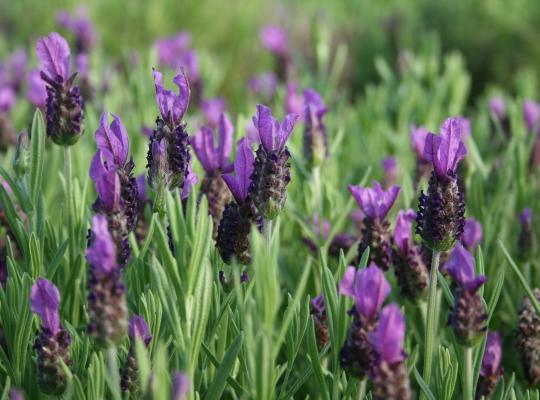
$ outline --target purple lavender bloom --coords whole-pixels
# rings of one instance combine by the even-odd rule
[[[71,32],[76,37],[76,48],[78,53],[88,53],[96,42],[97,38],[94,27],[88,15],[87,9],[83,6],[79,6],[73,15],[66,11],[61,11],[57,13],[57,19],[60,25]]]
[[[192,170],[191,163],[189,163],[187,169],[187,171],[185,179],[183,185],[181,194],[181,198],[182,200],[186,200],[191,192],[192,187],[198,183],[198,177],[196,173]]]
[[[424,153],[424,157],[433,164],[436,175],[442,177],[455,174],[459,161],[467,154],[467,150],[462,141],[462,122],[460,118],[448,118],[441,127],[441,132],[439,136],[428,132],[425,144]]]
[[[427,136],[428,136],[429,132],[425,127],[421,126],[417,127],[413,125],[411,128],[411,134],[410,134],[412,146],[415,152],[416,156],[419,161],[429,161],[425,158],[424,149],[425,145]]]
[[[412,224],[416,217],[416,214],[413,210],[410,209],[406,210],[399,210],[395,228],[394,236],[394,240],[397,246],[402,253],[407,253],[412,245]]]
[[[267,102],[271,101],[276,94],[278,82],[277,78],[274,73],[268,72],[252,77],[249,81],[249,87],[251,91],[263,100]]]
[[[464,231],[461,241],[464,247],[470,251],[474,251],[475,249],[482,240],[482,226],[480,222],[473,218],[467,218],[465,222]]]
[[[43,278],[38,278],[31,288],[30,304],[31,310],[41,318],[43,324],[43,328],[55,336],[61,329],[59,315],[60,293],[54,284],[48,280]]]
[[[452,277],[455,282],[461,287],[467,291],[473,293],[479,289],[481,285],[485,283],[487,278],[483,275],[476,275],[474,269],[474,261],[472,256],[462,245],[457,244],[445,265],[444,268]]]
[[[215,135],[213,129],[205,126],[201,127],[198,133],[191,139],[191,144],[198,158],[207,174],[213,174],[216,170],[226,171],[228,166],[228,160],[232,149],[234,128],[226,114],[221,114],[218,124],[218,136],[219,140],[217,146],[215,142]]]
[[[90,170],[90,176],[94,181],[99,200],[99,206],[102,207],[105,212],[109,213],[120,207],[121,192],[120,179],[115,167],[113,154],[107,150],[98,150],[91,163]]]
[[[136,179],[138,198],[138,202],[141,206],[145,204],[148,200],[147,190],[146,185],[146,179],[145,174],[140,174]]]
[[[298,115],[290,114],[286,115],[284,121],[280,124],[278,120],[273,117],[271,109],[265,105],[259,104],[257,107],[257,113],[253,118],[253,122],[258,131],[261,144],[268,153],[275,151],[281,152],[284,148],[286,143],[294,128]]]
[[[29,72],[27,78],[27,89],[26,96],[34,106],[40,108],[44,108],[46,104],[47,98],[47,93],[45,83],[41,78],[39,70],[35,69]]]
[[[21,84],[24,79],[26,73],[27,57],[26,51],[23,49],[18,49],[12,53],[6,62],[7,66],[7,74],[9,77],[9,82],[12,87],[17,91],[19,90]]]
[[[373,181],[373,188],[350,185],[349,184],[348,189],[364,212],[367,218],[374,220],[384,220],[389,211],[393,205],[400,191],[400,187],[396,186],[391,187],[387,190],[385,192],[377,181]]]
[[[286,113],[297,114],[301,116],[304,110],[304,100],[302,95],[298,91],[298,83],[295,81],[287,84],[287,88],[285,100],[285,104],[284,106]]]
[[[25,398],[23,392],[20,391],[12,388],[9,392],[9,400],[25,400]]]
[[[225,112],[227,107],[226,100],[221,97],[216,97],[218,98],[202,100],[201,103],[201,108],[207,123],[211,128],[217,128],[220,123],[222,116]]]
[[[472,131],[471,125],[471,121],[469,118],[461,117],[457,117],[457,118],[461,123],[461,137],[462,141],[464,141],[468,139],[471,135]]]
[[[156,50],[157,48],[158,61],[161,66],[168,66],[175,69],[178,65],[178,61],[187,50],[191,44],[191,35],[187,32],[181,32],[174,36],[164,38],[156,40],[155,44]]]
[[[504,100],[501,96],[493,96],[489,101],[489,109],[492,114],[499,120],[502,121],[506,116],[506,108]]]
[[[185,400],[190,390],[191,383],[189,378],[186,374],[182,373],[175,373],[173,380],[173,384],[171,394],[171,400]]]
[[[251,183],[251,178],[254,168],[254,161],[255,159],[251,148],[246,140],[242,140],[238,146],[236,157],[234,161],[234,173],[227,173],[222,175],[222,176],[233,195],[235,200],[239,204],[243,204],[249,195],[249,190]]]
[[[357,313],[367,320],[371,320],[376,317],[390,291],[390,286],[381,269],[374,263],[372,263],[366,268],[358,270],[354,267],[347,267],[344,275],[339,284],[339,290],[341,294],[354,298]]]
[[[101,117],[99,126],[95,133],[96,142],[98,150],[109,152],[113,157],[113,163],[118,166],[123,166],[127,160],[129,148],[129,141],[127,132],[119,116],[111,113],[113,120],[108,127],[108,113],[104,112]]]
[[[147,348],[148,347],[152,339],[148,326],[143,317],[135,315],[130,319],[128,331],[131,341],[130,349],[127,357],[121,370],[121,378],[120,385],[123,392],[128,393],[133,397],[139,397],[140,395],[139,391],[140,387],[139,382],[139,370],[136,355],[136,349],[135,342],[137,338],[141,340]]]
[[[46,75],[46,77],[53,81],[60,77],[61,82],[66,82],[68,80],[70,73],[70,50],[67,41],[62,36],[55,32],[52,32],[49,36],[39,39],[36,46],[36,51],[41,64],[40,65],[41,72]]]
[[[12,109],[16,102],[16,93],[14,89],[8,85],[0,86],[0,113],[8,113]]]
[[[310,165],[320,165],[328,155],[328,136],[326,127],[324,123],[323,118],[327,111],[327,109],[321,96],[314,89],[306,89],[303,94],[304,96],[304,119],[305,123],[304,136],[304,156]]]
[[[141,128],[141,132],[145,137],[150,138],[152,137],[153,133],[153,129],[147,126],[148,125],[143,125]]]
[[[155,70],[153,71],[156,93],[156,99],[162,118],[168,125],[170,129],[174,129],[176,127],[181,125],[183,117],[188,107],[190,95],[190,90],[187,78],[183,72],[174,77],[173,81],[178,87],[179,91],[178,95],[172,91],[164,89],[162,82],[162,74]]]
[[[393,364],[403,361],[406,357],[403,347],[405,335],[405,319],[403,314],[397,304],[389,304],[381,311],[377,328],[369,336],[372,346],[378,357],[378,362],[385,362],[389,364]]]
[[[314,298],[310,302],[310,312],[312,316],[314,323],[315,329],[315,333],[318,347],[321,348],[325,346],[329,339],[329,331],[327,314],[326,312],[324,296],[320,294]]]
[[[381,166],[384,172],[384,177],[385,187],[391,187],[396,183],[398,174],[398,167],[396,158],[394,156],[390,156],[385,158],[381,161]]]
[[[83,53],[76,55],[75,62],[75,66],[77,70],[80,77],[85,80],[88,80],[89,76],[89,63],[90,63],[88,55],[89,54]]]
[[[128,330],[130,338],[134,341],[137,337],[142,340],[147,347],[152,339],[152,335],[151,335],[147,324],[143,317],[135,315],[129,320],[129,326]]]
[[[499,332],[489,331],[487,337],[486,344],[481,366],[479,380],[478,379],[476,398],[490,398],[494,391],[499,380],[504,374],[504,370],[501,364],[502,360],[502,340]]]
[[[522,212],[519,215],[519,219],[522,226],[532,226],[532,209],[530,208],[524,208]]]
[[[540,105],[533,101],[528,99],[524,101],[523,108],[523,113],[528,132],[532,132],[534,128],[535,129],[539,129],[538,123],[540,116]]]
[[[268,25],[263,28],[260,32],[260,39],[264,47],[273,53],[279,56],[283,57],[287,57],[289,52],[288,37],[287,32],[281,27],[272,25]]]
[[[106,276],[117,268],[116,255],[116,247],[111,234],[108,228],[108,222],[105,216],[98,214],[93,217],[92,224],[92,230],[91,243],[86,252],[86,257],[89,263],[99,275]]]

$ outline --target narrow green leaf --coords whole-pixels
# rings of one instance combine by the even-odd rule
[[[41,185],[43,172],[43,168],[45,144],[45,130],[43,118],[40,110],[36,109],[32,120],[31,139],[31,154],[30,177],[30,193],[33,205],[36,205],[38,201],[37,199],[41,192]]]
[[[242,333],[241,335],[237,336],[229,348],[218,368],[211,384],[205,397],[206,400],[214,400],[220,399],[225,388],[227,378],[229,377],[234,366],[235,362],[244,340]]]
[[[431,390],[421,376],[416,367],[414,369],[414,374],[417,381],[421,389],[424,394],[428,399],[429,400],[436,400],[436,399]]]

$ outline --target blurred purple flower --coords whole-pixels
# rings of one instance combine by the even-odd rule
[[[76,47],[78,53],[88,53],[96,42],[97,38],[95,29],[89,17],[85,6],[82,5],[77,8],[73,14],[71,14],[64,10],[57,13],[57,20],[63,27],[71,32],[76,37]]]
[[[494,96],[490,98],[489,103],[489,109],[491,113],[493,113],[498,120],[503,120],[506,116],[506,109],[504,99],[500,96]]]
[[[147,191],[146,186],[146,177],[144,173],[143,173],[136,178],[137,188],[138,198],[138,202],[142,209],[143,206],[144,208],[144,203],[149,200],[148,199]]]
[[[105,216],[98,214],[92,218],[92,227],[90,244],[86,252],[86,257],[93,270],[102,276],[106,276],[117,267],[116,256],[116,247],[111,234],[108,228],[108,222]]]
[[[134,315],[129,322],[129,335],[132,340],[135,340],[135,338],[140,338],[143,342],[147,347],[152,339],[152,335],[151,335],[147,324],[143,317],[138,315]]]
[[[465,222],[464,231],[461,239],[462,245],[470,251],[474,251],[475,249],[482,240],[482,226],[480,222],[473,218],[467,218]]]
[[[144,124],[141,128],[141,130],[142,134],[148,138],[152,137],[153,133],[154,133],[153,129],[145,125]]]
[[[188,198],[191,192],[192,187],[198,183],[198,178],[197,174],[193,171],[191,166],[191,162],[189,163],[188,163],[186,175],[182,188],[181,196],[182,200],[184,200]]]
[[[353,196],[368,218],[372,220],[383,220],[386,216],[393,205],[399,193],[400,189],[398,186],[391,186],[388,190],[384,191],[381,186],[377,181],[373,181],[373,188],[350,185],[348,187],[350,192]]]
[[[120,179],[115,167],[113,154],[107,150],[98,150],[91,163],[90,170],[90,176],[94,181],[96,191],[98,194],[100,204],[107,212],[111,212],[120,205]]]
[[[187,32],[181,32],[176,35],[156,40],[155,45],[157,52],[159,65],[174,68],[178,67],[178,61],[188,49],[191,44],[191,35]]]
[[[519,216],[520,222],[522,226],[531,226],[532,224],[532,209],[530,208],[524,208],[522,212],[521,212]]]
[[[457,284],[466,291],[470,293],[474,293],[479,289],[481,285],[485,283],[487,278],[483,275],[476,275],[474,269],[474,261],[472,255],[458,242],[452,251],[448,260],[444,266],[444,268],[452,277]]]
[[[187,110],[189,104],[190,92],[188,81],[184,73],[179,74],[174,77],[173,82],[178,86],[179,90],[178,96],[172,91],[164,89],[162,82],[162,74],[155,70],[153,71],[156,93],[156,100],[163,119],[169,126],[172,129],[181,124],[183,116]]]
[[[75,62],[75,66],[79,76],[83,79],[88,79],[89,75],[89,58],[88,54],[84,53],[81,53],[76,56]]]
[[[205,171],[210,175],[217,170],[227,171],[229,157],[232,150],[233,140],[234,128],[227,115],[222,113],[218,121],[218,136],[219,140],[217,146],[215,142],[215,135],[213,129],[205,126],[201,127],[198,133],[191,138],[191,143],[194,150]]]
[[[41,78],[39,70],[35,69],[29,72],[27,78],[27,89],[26,96],[34,106],[40,108],[44,108],[46,104],[47,97],[47,93],[45,83]]]
[[[268,72],[252,77],[249,81],[249,86],[250,90],[258,96],[265,101],[270,101],[274,96],[277,90],[278,83],[277,78],[274,73]]]
[[[354,299],[357,312],[367,320],[371,320],[377,315],[390,291],[390,286],[383,273],[373,261],[367,268],[357,270],[355,267],[348,266],[344,275],[339,284],[339,290],[342,295],[348,296]]]
[[[304,120],[305,124],[304,135],[304,154],[309,163],[313,165],[318,165],[328,156],[328,136],[326,127],[324,123],[323,118],[327,111],[322,97],[314,90],[309,88],[304,90],[303,94],[304,98]]]
[[[278,120],[272,116],[272,112],[270,108],[264,105],[259,104],[257,107],[257,113],[253,118],[253,122],[258,131],[260,141],[266,152],[276,151],[281,152],[284,148],[286,143],[294,128],[298,115],[291,114],[287,114],[284,119],[283,123],[280,124]]]
[[[540,105],[532,100],[526,99],[523,105],[523,112],[526,125],[528,131],[530,132],[534,129],[539,129],[538,123],[540,115]]]
[[[448,118],[443,124],[440,129],[440,135],[428,133],[425,144],[424,153],[424,158],[432,163],[437,176],[442,177],[455,174],[459,161],[467,154],[467,150],[462,140],[462,132],[463,128],[460,118]]]
[[[410,133],[411,138],[412,146],[416,154],[417,159],[421,161],[426,161],[424,153],[424,149],[426,141],[429,131],[425,128],[421,126],[417,127],[413,125],[411,128],[411,135]]]
[[[399,210],[394,233],[394,240],[397,246],[404,254],[408,252],[409,248],[412,243],[412,224],[416,217],[416,213],[411,209],[406,210]]]
[[[369,339],[372,346],[378,357],[379,362],[384,361],[390,364],[398,363],[404,360],[406,355],[403,349],[405,334],[405,318],[398,305],[394,303],[387,306],[381,311],[377,328],[369,335]]]
[[[112,154],[114,164],[121,167],[126,163],[129,149],[129,141],[127,132],[119,116],[111,113],[113,120],[108,127],[108,112],[104,111],[101,117],[99,126],[95,133],[96,142],[98,150],[107,151]]]
[[[231,191],[237,203],[240,204],[244,203],[249,193],[249,188],[251,184],[251,178],[253,171],[255,158],[249,143],[245,140],[241,140],[238,146],[236,157],[234,161],[234,172],[232,173],[223,174],[222,177]]]
[[[384,177],[385,187],[389,187],[395,184],[397,180],[398,172],[398,167],[396,158],[394,156],[390,156],[385,158],[381,162],[381,166],[384,172]]]
[[[176,373],[173,379],[173,383],[171,395],[171,400],[185,400],[190,389],[190,379],[186,374],[182,373]]]
[[[273,25],[269,25],[260,30],[260,39],[264,47],[273,53],[279,56],[284,57],[288,56],[289,49],[288,48],[288,36],[286,31],[281,27]]]
[[[12,109],[16,102],[16,93],[14,89],[8,85],[0,86],[0,113],[8,113]]]
[[[500,334],[496,332],[488,331],[487,339],[481,368],[480,373],[483,377],[495,376],[499,375],[501,366],[502,356],[502,340]]]
[[[43,278],[38,278],[31,288],[30,302],[31,310],[40,317],[43,323],[43,327],[55,336],[61,329],[59,315],[60,293],[54,284],[48,280]]]
[[[17,49],[10,55],[6,62],[6,73],[9,78],[9,82],[17,92],[24,79],[26,73],[27,59],[27,55],[25,49]],[[2,84],[2,79],[0,79],[0,87]]]
[[[285,113],[291,113],[301,115],[304,111],[304,99],[302,95],[298,91],[298,82],[291,82],[287,84],[287,88],[285,100]]]
[[[466,141],[471,135],[472,130],[471,125],[471,121],[469,118],[463,117],[457,117],[457,118],[461,123],[461,139],[462,141]]]
[[[211,128],[217,128],[220,122],[221,116],[225,112],[227,107],[226,100],[221,97],[216,97],[218,98],[202,100],[201,103],[201,108],[207,123]]]
[[[9,392],[9,400],[25,400],[24,393],[16,389],[11,388]]]

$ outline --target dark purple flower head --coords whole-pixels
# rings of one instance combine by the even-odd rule
[[[183,72],[174,77],[173,82],[178,86],[179,90],[178,96],[172,91],[164,89],[162,82],[162,74],[155,70],[153,71],[156,93],[156,99],[162,118],[169,126],[172,129],[181,124],[183,116],[187,110],[189,102],[190,92],[189,84],[185,74]]]
[[[61,25],[72,33],[76,38],[76,46],[79,53],[88,53],[96,42],[97,38],[94,27],[88,15],[87,9],[83,6],[79,6],[73,15],[66,11],[61,11],[57,13],[57,19],[60,25]]]
[[[223,174],[222,176],[238,204],[242,204],[248,196],[251,183],[251,178],[253,171],[255,158],[248,141],[244,139],[239,142],[236,157],[234,161],[234,173]]]
[[[121,189],[120,184],[120,178],[116,170],[113,155],[109,150],[103,149],[102,150],[98,150],[91,163],[90,170],[90,177],[94,180],[95,188],[99,198],[100,203],[106,211],[112,211],[120,205],[120,194]]]
[[[34,106],[40,108],[44,108],[46,103],[47,97],[47,93],[45,83],[41,78],[39,70],[35,69],[29,72],[27,78],[27,89],[26,96]]]
[[[378,268],[376,264],[372,262],[367,268],[358,270],[354,267],[347,267],[344,275],[339,284],[339,290],[341,294],[352,297],[355,301],[356,309],[359,315],[363,316],[365,319],[370,320],[375,317],[381,308],[386,298],[390,292],[390,286],[381,269]]]
[[[0,86],[0,113],[7,113],[12,109],[16,102],[16,93],[12,86],[8,85],[3,85],[5,86]]]
[[[462,236],[461,241],[464,247],[466,247],[469,251],[473,251],[478,245],[482,240],[482,226],[480,222],[473,218],[467,218],[465,222],[464,231]]]
[[[412,242],[412,224],[416,217],[416,213],[411,209],[406,210],[399,210],[395,228],[394,239],[395,243],[402,253],[407,253],[410,246]]]
[[[173,379],[173,383],[171,395],[171,400],[185,400],[190,389],[190,379],[186,374],[182,373],[176,373]]]
[[[389,304],[381,311],[378,325],[374,332],[369,335],[370,342],[380,361],[384,361],[389,364],[393,364],[404,360],[406,355],[403,349],[405,334],[405,319],[403,314],[397,304]]]
[[[530,208],[525,208],[520,214],[519,216],[520,222],[522,226],[531,226],[532,224],[532,209]]]
[[[146,186],[146,177],[144,173],[143,173],[136,178],[137,188],[138,197],[138,201],[141,206],[147,201],[148,201],[148,198]]]
[[[362,209],[368,218],[372,220],[383,220],[386,216],[393,205],[400,191],[400,187],[396,186],[392,186],[388,190],[384,191],[381,186],[377,181],[373,181],[373,188],[350,185],[349,184],[348,189],[355,199],[357,203]]]
[[[424,157],[433,164],[435,172],[439,177],[443,177],[455,173],[459,161],[467,154],[467,150],[462,140],[462,122],[460,118],[448,118],[443,124],[440,129],[440,135],[436,135],[428,133],[425,144],[424,153]]]
[[[40,62],[40,69],[51,81],[55,81],[59,79],[64,83],[68,80],[70,73],[70,50],[67,41],[62,36],[55,32],[51,32],[48,36],[40,38],[37,43],[36,48],[37,55]]]
[[[98,150],[107,151],[112,154],[114,164],[118,166],[123,166],[127,160],[129,148],[129,141],[127,132],[119,116],[112,114],[113,120],[108,127],[108,113],[104,112],[101,117],[99,126],[95,133],[96,142]]]
[[[489,108],[490,112],[494,114],[497,119],[500,120],[504,119],[506,115],[506,109],[504,99],[500,96],[493,96],[489,101]]]
[[[285,100],[285,112],[295,114],[301,115],[304,111],[304,99],[302,95],[298,93],[298,82],[291,82],[287,84],[287,88]]]
[[[152,339],[152,335],[151,335],[147,324],[143,317],[135,315],[129,320],[129,335],[132,340],[135,340],[135,338],[140,338],[143,342],[147,347]]]
[[[268,72],[252,77],[249,81],[249,87],[252,92],[259,96],[266,101],[270,101],[274,96],[277,90],[278,81],[276,76],[273,72]]]
[[[253,118],[253,122],[258,131],[261,144],[267,152],[271,152],[276,151],[281,152],[284,148],[288,139],[294,128],[298,115],[290,114],[286,115],[282,124],[280,124],[278,120],[272,116],[272,112],[270,108],[264,105],[259,104],[257,107],[257,113]]]
[[[501,337],[499,333],[493,331],[489,331],[488,334],[484,353],[480,373],[483,377],[497,376],[499,375],[499,371],[501,367],[502,355],[502,341]]]
[[[205,171],[210,174],[219,169],[223,171],[227,170],[229,156],[232,151],[234,128],[226,114],[221,114],[218,125],[218,133],[219,141],[216,146],[214,132],[212,128],[204,126],[200,128],[199,132],[192,138],[191,143],[194,150]]]
[[[424,149],[426,141],[429,131],[425,128],[421,126],[417,127],[413,125],[411,128],[411,135],[410,133],[411,138],[412,146],[416,154],[417,159],[421,161],[426,161],[424,154]]]
[[[529,132],[530,132],[534,129],[539,129],[538,123],[540,116],[540,105],[532,100],[525,100],[523,107],[523,112],[526,125]]]
[[[221,97],[216,97],[218,98],[202,100],[201,103],[201,108],[207,123],[210,127],[214,128],[218,127],[221,119],[227,108],[226,100]]]
[[[479,289],[481,285],[485,283],[487,279],[484,275],[476,275],[474,269],[474,261],[472,255],[458,242],[451,253],[449,258],[444,267],[444,268],[458,285],[466,291],[470,293],[474,293]]]
[[[89,263],[97,274],[101,276],[106,276],[116,268],[117,268],[116,255],[116,247],[108,227],[108,222],[105,216],[98,214],[93,217],[92,224],[91,242],[86,252],[86,257]]]
[[[38,278],[31,288],[30,302],[31,310],[41,318],[44,328],[49,331],[54,335],[60,331],[59,309],[60,299],[60,295],[58,290],[54,284],[48,280],[43,278]]]
[[[170,37],[159,39],[154,43],[157,50],[158,60],[160,66],[168,66],[174,68],[178,66],[178,61],[188,49],[191,44],[191,35],[187,32],[180,32],[179,34]]]
[[[325,303],[323,294],[319,294],[319,295],[312,299],[310,303],[311,303],[311,307],[316,311],[321,314],[325,312]]]
[[[182,200],[184,200],[188,198],[191,192],[192,187],[198,183],[198,178],[197,174],[193,171],[191,166],[191,162],[189,163],[188,164],[187,169],[186,176],[183,183],[181,195]]]
[[[260,32],[260,39],[264,47],[273,53],[279,56],[286,57],[288,54],[288,36],[286,31],[282,27],[270,25],[264,27]]]

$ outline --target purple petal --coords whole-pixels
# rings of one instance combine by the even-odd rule
[[[101,203],[107,211],[112,211],[115,207],[119,205],[120,199],[120,179],[114,167],[113,155],[107,150],[98,150],[91,163],[90,174],[95,183],[95,188]]]
[[[222,176],[232,193],[237,203],[241,204],[247,198],[251,181],[251,176],[253,172],[254,157],[253,152],[250,146],[249,141],[241,140],[238,146],[237,154],[234,163],[234,174],[232,173],[223,174]]]
[[[411,128],[411,138],[412,146],[416,154],[417,158],[421,161],[425,160],[424,149],[427,137],[429,133],[427,129],[421,126],[417,127],[413,125]]]
[[[278,80],[274,73],[268,72],[252,77],[249,81],[249,87],[251,91],[267,101],[272,99],[276,93],[278,84]]]
[[[98,150],[104,150],[110,152],[113,156],[114,164],[118,166],[123,166],[127,160],[129,147],[129,142],[126,130],[119,116],[112,114],[113,118],[113,122],[108,127],[108,113],[104,112],[101,117],[100,121],[100,125],[95,134]]]
[[[323,294],[319,294],[319,295],[312,299],[310,303],[313,308],[314,309],[320,314],[324,313],[325,311],[325,305],[324,298]]]
[[[143,173],[136,178],[137,189],[138,195],[138,201],[139,205],[143,206],[146,201],[148,201],[148,199],[146,187],[146,177],[144,173]]]
[[[67,11],[60,11],[57,15],[58,22],[76,36],[79,49],[82,52],[88,52],[95,43],[97,39],[94,27],[88,15],[87,9],[83,6],[79,6],[74,15],[70,15]]]
[[[38,40],[36,47],[36,51],[38,58],[40,61],[40,69],[47,74],[53,81],[57,76],[61,77],[64,82],[69,78],[70,50],[67,41],[62,36],[55,32],[51,32],[47,37],[43,37]]]
[[[339,291],[341,295],[352,297],[354,298],[355,294],[356,276],[357,271],[355,267],[349,265],[346,269],[342,279],[339,284]]]
[[[356,308],[359,314],[363,315],[366,319],[370,319],[374,318],[381,308],[386,298],[390,292],[390,286],[383,273],[373,261],[367,268],[359,270],[357,274],[357,280],[355,288],[355,298]]]
[[[220,166],[222,170],[225,170],[229,162],[229,158],[232,151],[233,143],[234,128],[232,124],[227,115],[224,112],[219,119],[219,145],[218,149]]]
[[[201,103],[201,108],[203,112],[205,118],[207,122],[212,128],[216,128],[218,126],[221,116],[225,111],[227,107],[226,102],[224,98],[219,97],[214,99],[202,100]]]
[[[519,216],[520,222],[522,226],[531,226],[532,224],[532,209],[530,208],[525,208],[520,214]]]
[[[280,150],[284,148],[287,141],[294,129],[296,122],[300,115],[292,114],[287,114],[285,117],[280,129],[278,136],[278,142],[275,146]]]
[[[175,100],[175,120],[179,123],[182,119],[187,110],[189,103],[190,95],[190,91],[189,82],[183,70],[181,73],[177,75],[173,78],[173,82],[177,85],[179,90],[179,94]]]
[[[173,383],[171,396],[171,400],[185,400],[189,391],[191,386],[189,377],[185,374],[181,373],[176,373],[173,379]]]
[[[159,64],[162,66],[168,66],[174,68],[179,67],[179,61],[188,49],[191,43],[191,35],[187,32],[181,32],[174,36],[160,39],[155,42],[155,46],[157,50]]]
[[[183,184],[181,196],[182,200],[184,200],[188,198],[191,191],[192,187],[198,183],[198,177],[195,172],[193,172],[191,165],[191,163],[189,163],[187,168],[187,172],[186,177]]]
[[[217,153],[214,144],[214,132],[210,127],[202,126],[196,135],[192,137],[191,143],[195,153],[200,162],[207,173],[211,173],[217,170],[219,166]]]
[[[106,217],[100,214],[93,216],[92,225],[91,243],[86,252],[86,257],[89,263],[95,270],[95,271],[104,276],[108,274],[115,269],[117,265],[116,260],[116,247],[108,227],[108,223]]]
[[[16,103],[16,93],[14,89],[9,85],[0,86],[0,112],[9,112]]]
[[[31,288],[30,302],[31,310],[41,318],[44,328],[55,334],[60,330],[59,313],[60,295],[58,290],[54,284],[46,279],[42,278],[38,278]]]
[[[538,129],[538,122],[540,115],[540,105],[532,100],[525,100],[523,107],[523,111],[524,117],[528,131],[530,132],[534,129]]]
[[[88,54],[83,53],[76,55],[76,59],[75,64],[78,75],[83,78],[88,79],[89,75],[89,59]]]
[[[272,116],[270,108],[264,105],[259,105],[255,108],[257,108],[257,114],[253,118],[253,122],[258,131],[260,141],[264,148],[268,151],[274,150],[274,144],[276,141],[277,132],[275,128],[275,124],[276,120]]]
[[[380,315],[379,323],[376,329],[369,336],[370,342],[374,350],[380,358],[390,364],[403,361],[405,358],[405,354],[403,350],[403,344],[405,336],[405,319],[403,314],[397,304],[390,304],[383,309]]]
[[[407,252],[412,241],[412,224],[416,217],[416,213],[411,209],[405,210],[399,210],[395,228],[394,239],[397,246],[403,253]]]
[[[177,126],[180,124],[189,104],[190,91],[188,82],[184,73],[179,74],[174,77],[173,82],[179,87],[179,94],[177,95],[172,91],[164,89],[162,82],[162,74],[155,70],[153,71],[156,93],[156,100],[163,119],[168,123]]]
[[[372,220],[379,219],[384,219],[393,205],[399,193],[400,189],[398,186],[391,186],[388,190],[384,191],[378,182],[373,181],[373,188],[366,188],[358,186],[349,185],[349,190],[366,215]]]
[[[287,113],[298,114],[302,114],[304,107],[304,100],[302,96],[297,93],[298,87],[298,82],[290,82],[287,86],[287,90],[285,100],[285,110]]]
[[[140,338],[144,342],[147,347],[153,337],[152,336],[149,331],[148,325],[142,316],[134,315],[129,322],[129,335],[132,340],[135,340],[135,338]]]
[[[29,100],[33,103],[35,107],[42,108],[46,105],[47,94],[45,84],[45,83],[42,79],[38,70],[31,70],[27,77],[27,90],[26,95]]]
[[[465,223],[464,230],[461,240],[462,243],[469,251],[473,251],[482,240],[482,225],[476,219],[472,218],[468,218]]]
[[[489,101],[489,109],[491,113],[493,113],[498,120],[502,120],[505,117],[506,111],[505,103],[503,98],[499,96],[493,96]]]
[[[456,283],[469,292],[473,293],[485,282],[486,278],[483,276],[476,276],[474,269],[474,261],[472,256],[462,245],[458,243],[453,250],[449,258],[444,267],[444,268],[452,277]]]
[[[488,334],[480,372],[481,375],[485,377],[490,377],[497,376],[499,372],[501,366],[502,356],[502,339],[499,333],[493,331],[489,331]]]
[[[269,25],[263,28],[260,33],[260,38],[262,43],[265,48],[274,53],[280,56],[286,56],[288,53],[288,39],[286,31],[282,27]]]
[[[424,152],[424,157],[433,164],[435,171],[438,176],[444,176],[449,173],[455,173],[458,162],[465,156],[467,152],[466,148],[461,139],[462,124],[460,118],[448,118],[441,127],[441,134],[437,136],[431,133],[427,134]]]

